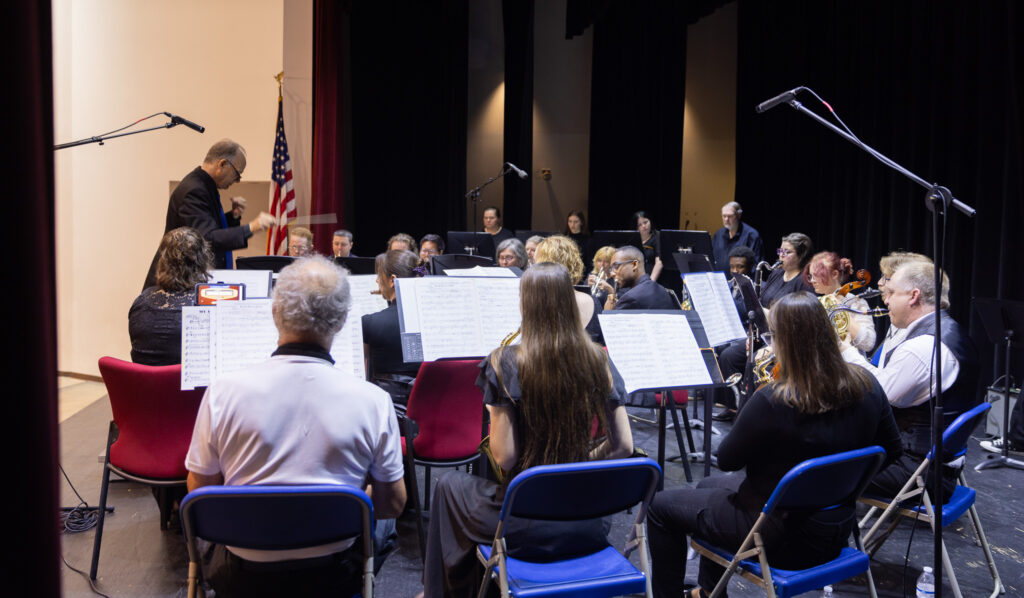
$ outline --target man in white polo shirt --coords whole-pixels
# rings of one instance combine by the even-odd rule
[[[334,366],[329,351],[334,336],[341,330],[350,306],[349,286],[345,271],[322,256],[302,258],[281,271],[273,295],[273,317],[279,333],[278,348],[267,361],[247,370],[223,376],[211,384],[202,400],[186,462],[189,491],[205,485],[348,484],[364,489],[371,495],[378,524],[377,540],[395,528],[392,519],[400,514],[406,499],[399,428],[388,393]],[[218,595],[321,595],[359,586],[361,544],[350,541],[289,551],[263,551],[217,546],[206,575]]]

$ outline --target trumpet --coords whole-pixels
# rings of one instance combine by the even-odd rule
[[[607,275],[605,269],[601,268],[598,273],[592,286],[590,291],[592,295],[596,296],[599,292],[599,288],[601,283],[607,279]]]

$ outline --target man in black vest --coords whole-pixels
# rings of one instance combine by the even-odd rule
[[[625,309],[679,309],[678,304],[672,297],[669,291],[646,275],[643,254],[638,248],[631,246],[619,247],[614,255],[610,270],[618,284],[618,291],[609,294],[604,308],[620,310]]]
[[[266,212],[262,212],[248,224],[239,226],[247,203],[244,197],[231,197],[232,209],[226,214],[222,207],[218,190],[226,189],[240,180],[246,166],[245,150],[237,143],[226,138],[214,144],[208,152],[202,164],[185,176],[171,194],[168,207],[164,234],[179,227],[190,227],[196,229],[202,237],[211,243],[214,254],[214,268],[221,269],[233,267],[233,262],[227,258],[231,250],[245,248],[249,239],[253,234],[274,224],[274,217]],[[159,251],[154,257],[143,288],[156,285],[155,269],[159,258]]]
[[[841,345],[844,358],[871,371],[886,392],[902,436],[904,455],[890,466],[878,473],[865,493],[888,496],[894,496],[910,478],[931,447],[930,413],[933,394],[930,383],[934,361],[934,312],[937,299],[945,304],[949,283],[944,274],[941,294],[937,295],[934,282],[934,266],[929,262],[914,261],[900,266],[885,287],[889,294],[885,300],[893,326],[907,329],[907,337],[881,358],[881,367],[876,368],[870,365],[859,352],[845,341]],[[981,402],[975,388],[979,372],[976,350],[967,332],[944,310],[941,319],[942,344],[941,351],[944,426]],[[955,484],[958,467],[947,467],[943,485],[946,493],[950,492]]]

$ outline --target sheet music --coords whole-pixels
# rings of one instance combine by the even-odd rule
[[[472,268],[464,269],[459,269],[445,270],[444,274],[448,276],[457,277],[477,277],[502,278],[517,277],[515,273],[508,268],[502,267],[484,267],[479,265]]]
[[[397,280],[400,315],[403,323],[403,351],[406,361],[420,360],[431,361],[443,358],[459,358],[482,357],[498,346],[505,336],[519,327],[521,317],[519,310],[519,277],[505,278],[426,277],[415,279],[401,279]],[[418,336],[419,350],[413,346]]]
[[[343,328],[334,338],[330,353],[335,362],[335,366],[345,370],[363,379],[366,377],[361,320],[363,315],[377,312],[387,308],[387,301],[379,294],[372,294],[379,289],[374,275],[349,275],[351,301],[350,310]]]
[[[234,284],[240,283],[245,284],[245,299],[270,298],[272,270],[240,270],[214,269],[209,271],[211,277],[209,282],[220,282]]]
[[[207,386],[210,378],[211,356],[211,322],[214,306],[183,306],[182,311],[182,340],[181,353],[182,357],[181,390],[192,390],[200,386]]]
[[[244,369],[267,359],[277,347],[278,333],[273,321],[271,310],[271,300],[266,299],[230,302],[219,302],[216,306],[217,331],[216,366],[213,370],[211,381],[222,375]]]
[[[610,358],[624,379],[626,391],[630,393],[644,389],[676,388],[709,385],[713,383],[698,344],[685,315],[647,313],[609,312],[598,315]]]
[[[724,274],[723,272],[685,273],[683,279],[694,307],[698,314],[703,325],[710,345],[715,348],[746,336]]]

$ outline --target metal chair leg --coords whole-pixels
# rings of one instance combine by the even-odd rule
[[[109,426],[107,443],[102,476],[99,509],[99,516],[96,528],[93,551],[90,570],[90,579],[94,581],[97,579],[98,564],[104,523],[105,522],[106,504],[107,495],[109,484],[110,471],[109,467],[110,447],[113,442],[116,426],[112,420]]]

